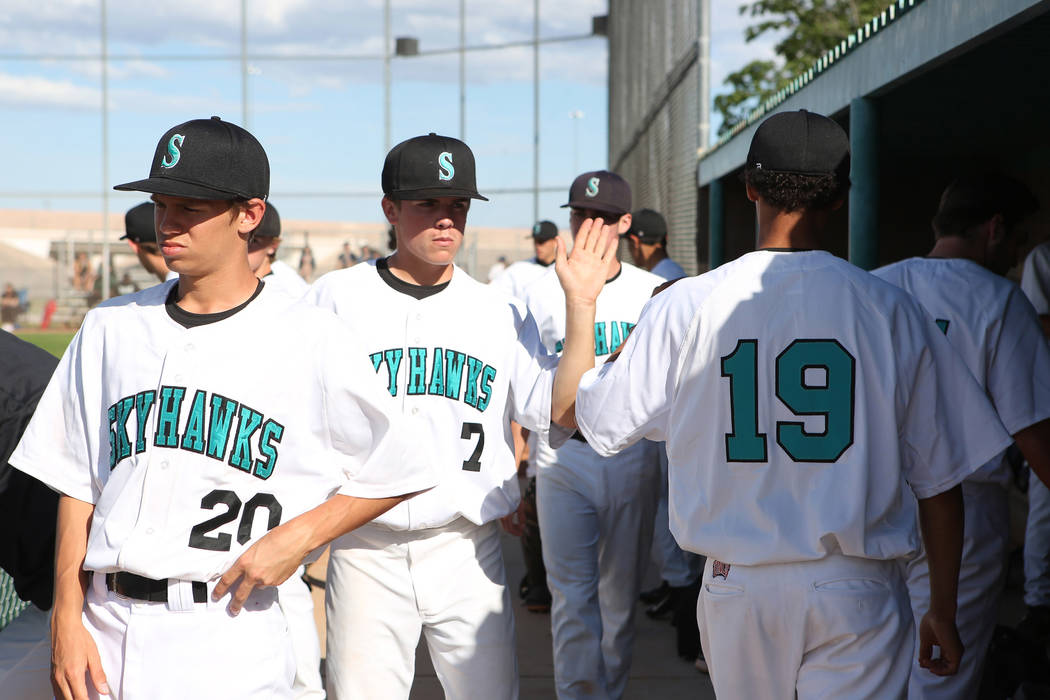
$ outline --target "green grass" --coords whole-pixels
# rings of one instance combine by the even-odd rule
[[[59,358],[65,350],[74,335],[74,331],[20,331],[16,333],[19,338],[35,345],[49,352]]]

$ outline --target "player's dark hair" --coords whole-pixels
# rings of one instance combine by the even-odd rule
[[[937,212],[931,222],[936,238],[953,236],[965,238],[971,238],[979,226],[996,215],[1001,215],[1008,231],[1039,208],[1038,200],[1028,187],[1013,178],[995,173],[965,175],[952,182],[942,194]]]
[[[744,174],[745,182],[758,193],[760,197],[776,209],[786,212],[805,210],[830,210],[847,195],[850,184],[848,178],[842,178],[834,174],[811,175],[771,171],[758,168],[746,168]]]

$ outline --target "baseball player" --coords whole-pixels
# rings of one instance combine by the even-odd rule
[[[148,178],[117,187],[152,193],[158,241],[168,267],[181,275],[176,281],[108,301],[88,313],[47,388],[10,463],[60,491],[52,636],[53,687],[57,698],[292,697],[293,660],[285,621],[272,586],[289,577],[312,546],[318,516],[331,527],[361,524],[435,481],[410,438],[426,428],[389,412],[365,372],[343,360],[359,344],[335,316],[269,289],[252,274],[247,262],[247,239],[263,217],[269,181],[268,161],[260,143],[244,129],[215,117],[186,122],[169,129],[158,143]],[[289,560],[267,561],[265,546],[244,550],[284,521],[303,536]],[[229,568],[240,581],[231,596],[213,580]],[[295,358],[263,382],[258,381],[276,358]]]
[[[1000,175],[960,177],[944,191],[933,224],[937,242],[926,258],[910,258],[873,271],[875,275],[909,292],[933,317],[992,402],[1001,421],[1035,472],[1050,482],[1050,354],[1034,310],[1018,286],[1002,276],[1017,263],[1017,249],[1023,237],[1018,224],[1038,207],[1035,198],[1023,184]],[[1011,472],[1000,453],[962,482],[965,511],[957,620],[960,635],[969,659],[954,676],[940,677],[914,664],[909,685],[910,698],[977,698],[986,652],[997,618],[999,600],[1005,580],[1009,529],[1008,486]],[[917,623],[929,607],[929,572],[927,559],[921,554],[908,563],[907,580],[912,607]]]
[[[674,540],[669,529],[667,485],[667,455],[663,443],[656,446],[660,469],[660,488],[653,534],[653,558],[659,567],[663,584],[661,588],[643,593],[641,597],[653,601],[645,614],[656,618],[670,611],[676,631],[677,649],[680,656],[696,662],[698,669],[707,670],[700,650],[699,632],[695,627],[695,611],[703,560],[694,554],[682,550]],[[633,212],[631,227],[624,236],[630,253],[637,266],[650,271],[666,280],[674,280],[686,276],[680,265],[669,257],[666,250],[667,238],[667,226],[663,215],[651,209],[646,208]]]
[[[39,481],[9,466],[7,460],[20,438],[57,363],[57,358],[5,331],[0,331],[0,372],[3,399],[0,403],[0,548],[0,580],[0,591],[11,585],[19,598],[30,603],[14,620],[0,630],[0,696],[22,700],[48,700],[53,697],[49,681],[50,642],[48,634],[49,618],[53,594],[55,525],[58,495]]]
[[[904,696],[914,647],[911,616],[899,562],[918,550],[920,520],[930,563],[931,608],[920,623],[920,663],[944,675],[956,672],[962,651],[955,625],[955,587],[960,557],[962,500],[958,483],[1010,443],[981,389],[935,325],[909,295],[828,253],[828,219],[848,192],[849,138],[834,121],[802,110],[774,115],[756,129],[745,166],[746,193],[756,206],[759,249],[706,274],[680,281],[652,298],[617,360],[583,376],[575,416],[587,441],[601,454],[614,454],[644,437],[668,441],[671,530],[682,547],[707,556],[698,610],[699,626],[716,696],[757,698],[863,698]],[[919,502],[904,496],[910,486]]]
[[[267,201],[267,207],[261,223],[254,232],[248,246],[249,265],[257,277],[278,288],[294,298],[302,297],[310,287],[303,278],[288,265],[275,257],[281,242],[281,221],[277,208]]]
[[[555,259],[556,244],[555,240],[558,236],[558,228],[553,222],[545,220],[536,223],[533,227],[531,236],[536,254],[531,259],[514,262],[500,275],[489,284],[499,289],[514,297],[523,298],[525,288],[548,272]]]
[[[138,258],[143,268],[162,282],[175,278],[179,275],[168,269],[164,259],[160,252],[154,227],[154,202],[144,202],[128,210],[125,215],[125,233],[120,240],[126,240],[129,246]]]
[[[1025,576],[1024,599],[1027,612],[1017,628],[1018,633],[1044,643],[1050,636],[1050,490],[1035,473],[1029,473],[1028,508],[1023,555]],[[1021,288],[1038,314],[1044,336],[1050,336],[1050,242],[1044,242],[1034,247],[1024,261]]]
[[[663,215],[651,209],[645,208],[633,213],[631,227],[623,237],[627,242],[631,256],[637,266],[661,277],[667,281],[687,276],[682,267],[667,255],[667,226]]]
[[[485,200],[476,189],[474,155],[465,143],[432,133],[399,143],[387,154],[382,171],[382,210],[396,232],[397,249],[390,257],[327,274],[314,283],[308,298],[340,315],[367,344],[365,350],[345,353],[349,365],[367,370],[371,382],[386,392],[388,409],[427,420],[434,437],[417,439],[441,474],[439,486],[332,543],[326,590],[328,691],[331,698],[408,698],[413,677],[415,652],[421,629],[446,697],[456,700],[517,698],[518,688],[513,612],[505,580],[497,520],[516,512],[519,496],[510,419],[533,431],[549,432],[552,418],[570,412],[579,378],[590,364],[561,363],[543,348],[535,323],[522,302],[476,281],[453,264],[472,199]],[[571,343],[586,341],[593,329],[595,301],[617,242],[607,226],[593,236],[588,222],[587,234],[568,259],[560,247],[556,267],[566,291]],[[553,443],[563,442],[569,435],[559,428],[550,435]]]
[[[537,502],[540,530],[547,534],[542,551],[552,598],[551,612],[556,688],[560,698],[593,697],[621,698],[632,659],[636,604],[649,553],[657,498],[659,474],[655,445],[647,442],[635,446],[612,459],[602,458],[578,436],[557,449],[541,440],[537,446]],[[597,300],[592,366],[600,364],[623,342],[661,278],[629,264],[616,262],[610,267],[608,279]],[[605,170],[584,173],[576,178],[569,190],[570,224],[574,238],[587,218],[606,217],[620,235],[631,226],[629,184],[616,174]],[[544,343],[551,352],[561,352],[565,332],[564,297],[555,275],[548,274],[528,287],[524,298],[536,320]]]
[[[310,587],[304,582],[305,566],[300,566],[296,573],[278,587],[278,602],[286,617],[296,659],[296,672],[292,690],[298,700],[323,699],[325,694],[320,673],[321,652]],[[281,224],[279,213],[273,204],[268,201],[261,223],[253,231],[248,243],[248,264],[253,273],[268,285],[294,299],[301,298],[309,286],[289,266],[276,260],[276,251],[280,244]]]

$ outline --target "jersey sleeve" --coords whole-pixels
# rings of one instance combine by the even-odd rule
[[[899,355],[897,389],[900,453],[903,473],[918,499],[929,498],[952,488],[1007,447],[1011,441],[988,398],[959,355],[929,317],[909,299],[909,305],[898,313],[894,338],[912,340],[909,349]]]
[[[512,405],[512,419],[530,430],[543,434],[553,447],[561,446],[573,432],[551,421],[551,408],[553,384],[558,364],[558,356],[549,352],[542,342],[535,319],[522,302],[512,304],[518,327],[517,337],[510,354],[510,369],[509,392]]]
[[[101,398],[98,384],[102,369],[92,360],[97,354],[90,349],[95,346],[89,337],[89,319],[77,333],[66,350],[41,397],[35,412],[9,461],[17,469],[43,482],[56,491],[88,503],[97,503],[103,484],[99,476],[99,463],[109,455],[108,445],[103,445],[100,438],[101,426]]]
[[[1050,416],[1050,352],[1035,310],[1020,289],[1014,287],[1007,300],[1003,315],[996,324],[997,336],[990,345],[993,349],[986,372],[988,393],[1005,428],[1012,435]]]
[[[1050,314],[1050,271],[1050,245],[1042,244],[1033,249],[1024,262],[1022,274],[1021,287],[1038,314],[1043,315]]]
[[[688,305],[676,302],[678,288],[672,287],[647,302],[640,315],[638,322],[624,343],[618,358],[585,373],[577,394],[576,413],[577,423],[590,446],[602,456],[609,456],[622,451],[642,438],[658,441],[666,441],[669,412],[677,382],[677,371],[682,346],[689,334],[693,314],[685,312]]]
[[[334,332],[328,333],[325,349],[326,361],[322,368],[324,413],[335,463],[342,471],[346,480],[337,493],[362,498],[380,498],[398,496],[428,489],[437,484],[439,476],[430,459],[421,446],[431,444],[433,439],[425,437],[431,429],[425,420],[389,409],[390,403],[381,386],[360,371],[361,363],[348,363],[345,358],[356,354],[358,345],[341,320],[333,324]]]

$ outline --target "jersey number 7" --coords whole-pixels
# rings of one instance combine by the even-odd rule
[[[802,421],[777,421],[776,426],[776,442],[794,462],[836,462],[854,441],[854,402],[856,373],[855,358],[835,339],[797,339],[775,358],[775,391],[777,399],[797,416],[824,416],[824,432],[808,433]],[[766,434],[758,431],[758,339],[739,340],[733,352],[721,358],[722,376],[729,378],[732,432],[725,435],[727,462],[768,462]]]

